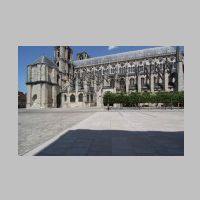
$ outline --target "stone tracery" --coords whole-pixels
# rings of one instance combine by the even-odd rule
[[[184,69],[184,55],[177,56],[177,49],[173,47],[161,47],[139,51],[111,55],[103,57],[91,58],[88,56],[79,56],[82,60],[73,61],[68,59],[73,57],[64,53],[68,48],[68,52],[72,54],[68,47],[56,47],[56,54],[55,65],[48,60],[41,60],[28,66],[28,83],[27,81],[29,100],[28,105],[31,107],[31,100],[32,90],[34,90],[34,84],[40,84],[40,88],[45,88],[41,91],[42,95],[40,105],[51,107],[56,106],[56,100],[55,96],[61,94],[62,103],[61,104],[62,107],[81,106],[102,106],[102,99],[103,95],[106,91],[117,92],[124,92],[128,93],[133,92],[143,92],[172,91],[176,90],[180,91],[184,89],[183,77]],[[54,99],[52,105],[47,105],[42,101],[46,101],[45,98],[47,88],[51,89],[53,93],[47,92],[53,96],[48,98]],[[38,75],[37,73],[38,69],[42,71],[39,74],[40,79],[44,82],[37,80]],[[48,76],[47,80],[45,79],[43,69]],[[60,63],[58,68],[56,63]],[[73,101],[70,101],[74,95]],[[83,55],[87,55],[85,51]],[[41,66],[44,62],[45,66]],[[48,86],[53,83],[55,85]],[[43,86],[45,83],[47,86]],[[64,60],[66,64],[63,63]]]

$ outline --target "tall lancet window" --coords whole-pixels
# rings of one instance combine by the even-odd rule
[[[134,86],[135,82],[134,84],[134,79],[132,77],[130,80],[130,86]]]
[[[141,78],[141,85],[143,88],[144,84],[145,79],[143,78]]]

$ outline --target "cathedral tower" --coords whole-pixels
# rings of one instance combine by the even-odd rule
[[[56,46],[54,52],[55,62],[57,66],[58,67],[60,72],[65,73],[68,75],[72,74],[73,72],[73,68],[71,64],[73,58],[72,55],[73,57],[73,52],[71,48],[67,46]]]

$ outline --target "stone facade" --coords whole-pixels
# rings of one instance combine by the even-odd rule
[[[54,53],[54,62],[43,56],[37,60],[32,64],[28,65],[27,92],[27,108],[53,108],[60,107],[64,108],[75,107],[90,107],[95,106],[99,107],[103,106],[103,96],[106,91],[117,92],[124,92],[128,93],[135,92],[182,91],[184,90],[184,54],[180,52],[178,47],[159,47],[142,50],[110,55],[101,57],[92,58],[85,52],[77,54],[78,60],[74,61],[72,57],[73,53],[71,47],[60,46],[56,46]]]

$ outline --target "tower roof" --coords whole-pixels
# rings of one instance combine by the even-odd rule
[[[42,64],[46,64],[50,67],[54,67],[53,68],[57,67],[54,62],[45,56],[42,56],[40,57],[31,64],[30,65]]]

